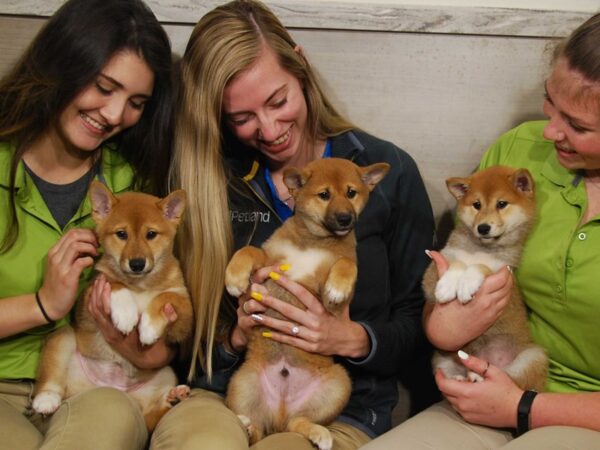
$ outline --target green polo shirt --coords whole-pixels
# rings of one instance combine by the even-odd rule
[[[87,197],[82,205],[63,230],[59,228],[31,178],[20,162],[16,174],[16,211],[19,224],[19,234],[15,245],[6,253],[0,255],[0,299],[35,292],[40,288],[45,270],[48,250],[56,243],[65,232],[72,228],[92,228],[94,224],[91,217],[91,203]],[[9,337],[0,339],[0,379],[35,378],[43,337],[54,329],[49,324]],[[133,178],[133,172],[129,165],[115,152],[105,148],[102,152],[102,167],[98,178],[105,182],[114,193],[130,189]],[[0,216],[0,236],[4,236],[8,223],[7,212],[9,208],[9,172],[11,157],[15,149],[9,144],[0,142],[0,211],[4,211]],[[80,291],[91,277],[91,269],[87,269],[81,277]],[[57,322],[56,327],[64,325],[67,319]]]
[[[553,142],[545,140],[542,134],[547,121],[526,122],[504,135],[487,151],[481,163],[481,169],[497,164],[528,168],[536,183],[537,220],[525,247],[521,263],[517,273],[517,280],[530,312],[529,320],[534,340],[547,350],[550,360],[550,368],[547,390],[554,392],[600,391],[600,215],[584,225],[579,224],[587,207],[586,189],[580,174],[566,169],[558,163]]]

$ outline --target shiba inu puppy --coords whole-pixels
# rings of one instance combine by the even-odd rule
[[[179,264],[172,252],[177,226],[185,207],[185,191],[176,191],[163,199],[141,193],[126,193],[115,197],[102,183],[94,181],[89,189],[97,235],[105,252],[95,266],[97,272],[103,274],[111,284],[111,316],[113,324],[125,335],[137,327],[141,344],[152,345],[165,333],[168,342],[180,343],[191,334],[193,313],[191,303]],[[127,392],[140,403],[148,428],[152,430],[160,418],[174,403],[187,397],[189,393],[188,386],[176,386],[177,381],[174,371],[169,367],[153,370],[138,369],[110,347],[87,309],[92,288],[91,284],[77,306],[74,326],[63,327],[50,335],[43,350],[33,405],[35,411],[45,415],[53,413],[59,407],[62,400],[83,391],[99,386],[111,386]],[[177,314],[177,320],[170,325],[161,311],[168,302],[173,306]]]
[[[528,170],[496,166],[478,172],[467,178],[451,178],[446,181],[448,189],[457,200],[457,214],[459,221],[441,252],[449,262],[449,268],[439,280],[435,264],[431,263],[424,276],[423,287],[427,300],[443,303],[456,299],[463,304],[470,301],[487,276],[499,270],[504,266],[518,266],[523,246],[535,218],[534,182]],[[543,349],[533,343],[529,331],[525,307],[519,289],[514,285],[510,301],[497,321],[482,335],[466,345],[463,351],[484,359],[501,368],[523,389],[543,390],[547,369],[547,358]],[[434,354],[433,369],[440,368],[446,376],[461,380],[484,381],[480,375],[467,371],[454,354],[439,351]]]
[[[295,213],[259,248],[249,246],[236,251],[226,270],[226,288],[231,295],[238,297],[248,289],[250,276],[255,270],[267,266],[291,263],[291,268],[285,273],[287,277],[300,283],[321,299],[326,309],[335,314],[352,299],[357,274],[355,226],[359,214],[366,205],[370,192],[389,170],[388,163],[380,163],[362,168],[345,159],[329,158],[313,161],[303,169],[287,168],[284,173],[284,181],[295,201]],[[351,381],[343,366],[334,363],[332,357],[314,354],[262,337],[261,330],[257,326],[249,343],[244,364],[239,368],[230,381],[226,399],[227,405],[238,414],[246,427],[252,444],[269,434],[282,431],[299,432],[323,450],[332,448],[332,438],[328,429],[323,426],[333,421],[347,403],[351,390]],[[305,309],[300,301],[270,279],[266,285],[271,295]],[[267,311],[271,316],[280,317],[273,311]]]

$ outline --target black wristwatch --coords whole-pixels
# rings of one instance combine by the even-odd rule
[[[518,404],[517,413],[517,421],[516,436],[520,436],[526,432],[530,430],[530,412],[532,404],[537,392],[532,390],[526,390],[522,395],[520,400]]]

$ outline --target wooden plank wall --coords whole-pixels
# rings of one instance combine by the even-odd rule
[[[476,15],[465,18],[456,13],[453,17],[459,22],[440,28],[440,23],[422,27],[414,17],[402,27],[390,21],[366,24],[362,30],[358,21],[342,15],[333,20],[347,20],[339,23],[298,22],[307,26],[291,26],[290,30],[320,74],[336,105],[362,128],[395,143],[409,152],[416,160],[422,173],[444,238],[444,228],[454,204],[453,200],[446,191],[444,180],[449,177],[466,175],[475,167],[484,149],[500,134],[523,120],[541,118],[543,82],[547,72],[549,55],[558,38],[566,33],[565,24],[579,23],[586,15],[563,13],[565,21],[559,13],[543,16],[547,21],[527,19],[534,29],[526,28],[504,11],[495,11],[479,29],[473,25]],[[0,7],[0,74],[5,73],[44,22],[44,17],[9,14]],[[181,54],[196,19],[167,16],[171,10],[153,5],[171,38],[175,53]],[[286,22],[294,24],[294,14],[287,9],[278,13],[291,15]]]

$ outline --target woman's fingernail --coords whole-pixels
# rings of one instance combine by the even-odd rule
[[[252,298],[258,301],[262,301],[263,299],[263,295],[258,292],[254,292],[254,291],[250,293],[251,298]]]
[[[467,360],[469,357],[469,355],[465,352],[461,350],[460,350],[456,353],[458,353],[458,357],[463,360]]]
[[[262,336],[266,338],[272,338],[272,333],[270,332],[262,332]]]
[[[509,265],[507,265],[507,267],[508,271],[512,274],[513,272],[512,267]]]
[[[432,259],[432,255],[430,250],[425,250],[425,254],[431,259]]]
[[[252,313],[251,318],[254,320],[258,322],[262,322],[264,320],[263,317],[257,314],[253,314]]]
[[[281,276],[281,275],[276,272],[270,272],[269,275],[270,278],[274,280],[279,280]]]
[[[291,269],[291,265],[289,264],[283,264],[279,266],[279,269],[284,272],[289,270]]]

